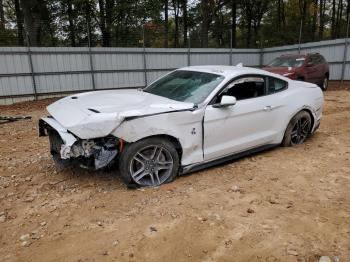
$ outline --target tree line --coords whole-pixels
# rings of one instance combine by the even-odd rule
[[[107,47],[114,46],[179,47],[186,47],[190,45],[194,47],[263,47],[298,43],[300,28],[302,42],[315,41],[345,37],[350,10],[350,0],[172,0],[141,0],[137,1],[127,0],[0,0],[0,46],[29,45],[34,46],[100,46]]]

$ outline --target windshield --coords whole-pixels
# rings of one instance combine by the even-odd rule
[[[268,66],[273,67],[298,67],[302,66],[305,60],[305,58],[301,57],[297,58],[293,57],[280,57],[276,58],[269,63]]]
[[[219,75],[208,73],[192,71],[187,71],[177,70],[163,77],[144,89],[144,91],[149,93],[168,98],[174,100],[182,102],[189,102],[197,104],[203,102],[208,96],[224,79],[224,77]]]

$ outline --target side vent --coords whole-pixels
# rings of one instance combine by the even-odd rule
[[[101,113],[97,110],[89,108],[88,110],[93,112],[96,113]]]

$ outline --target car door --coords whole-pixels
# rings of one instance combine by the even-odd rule
[[[325,74],[325,68],[324,64],[325,60],[324,59],[321,55],[317,54],[315,56],[315,67],[316,71],[315,78],[315,84],[319,84],[323,83],[323,81]]]
[[[307,61],[305,69],[306,73],[306,78],[304,79],[308,82],[315,83],[319,83],[319,75],[320,65],[318,59],[319,58],[315,55],[310,55],[310,56]]]
[[[281,107],[278,101],[274,101],[273,96],[266,96],[266,76],[244,76],[236,79],[225,87],[223,91],[217,95],[216,100],[209,104],[206,109],[204,119],[204,160],[211,160],[235,153],[247,150],[273,142],[279,134],[275,127],[278,120],[276,117]],[[231,95],[236,97],[237,100],[236,105],[222,108],[216,108],[215,105],[222,95]],[[253,90],[248,92],[245,90]]]

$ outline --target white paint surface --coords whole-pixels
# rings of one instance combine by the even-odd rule
[[[322,90],[313,84],[291,80],[282,76],[257,69],[243,67],[221,66],[197,66],[180,69],[220,74],[225,77],[224,81],[211,93],[203,103],[194,108],[194,104],[179,102],[137,90],[117,90],[92,92],[66,97],[49,106],[48,110],[55,120],[42,119],[65,136],[68,130],[81,139],[90,139],[104,137],[110,134],[131,143],[150,136],[161,135],[171,136],[179,141],[183,151],[181,163],[184,166],[213,160],[259,146],[281,143],[285,130],[291,118],[302,109],[309,109],[315,119],[314,127],[322,116],[323,98]],[[216,108],[209,104],[212,98],[231,80],[242,75],[271,76],[288,82],[288,89],[274,94],[238,101],[235,105],[223,108]],[[98,113],[94,112],[88,109],[98,110]]]

